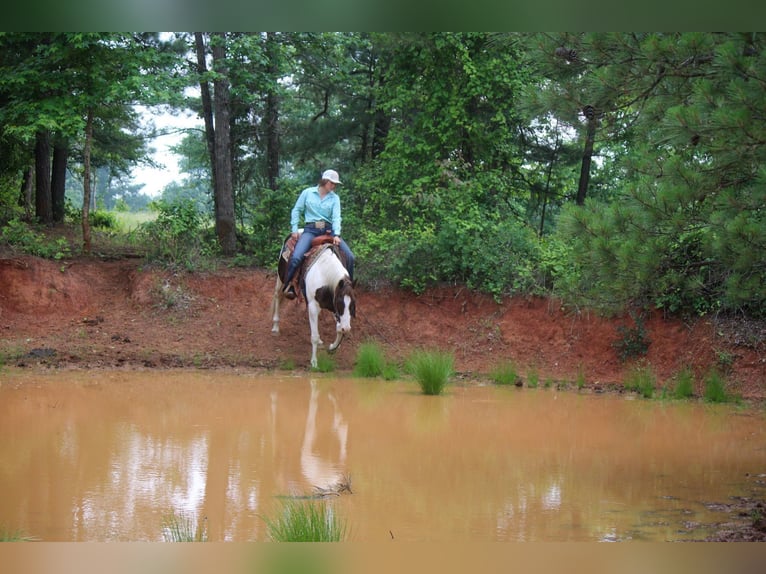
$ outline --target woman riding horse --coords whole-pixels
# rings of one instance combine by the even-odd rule
[[[287,273],[284,283],[284,295],[289,299],[294,299],[296,295],[292,282],[296,272],[300,266],[306,253],[310,249],[312,239],[318,236],[328,234],[333,236],[333,244],[339,246],[344,255],[346,267],[353,282],[354,266],[354,255],[346,243],[341,237],[341,205],[339,196],[335,192],[336,185],[341,183],[337,171],[329,169],[323,172],[318,185],[309,187],[303,190],[297,200],[291,212],[291,220],[292,238],[297,240],[296,244],[288,265]],[[301,216],[305,222],[303,233],[299,235],[298,230]]]

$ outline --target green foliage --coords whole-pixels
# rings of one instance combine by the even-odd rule
[[[374,342],[365,342],[360,345],[358,349],[353,373],[357,376],[370,378],[384,375],[386,367],[386,362],[384,353],[378,344]]]
[[[162,530],[163,538],[166,542],[207,542],[206,517],[200,525],[196,519],[180,514],[173,513],[163,520]]]
[[[704,379],[704,390],[703,397],[706,402],[717,403],[724,403],[730,401],[731,399],[725,388],[725,379],[717,370],[712,370],[707,373]]]
[[[539,384],[539,374],[536,368],[532,367],[528,370],[527,376],[526,383],[529,388],[537,388]]]
[[[495,383],[499,385],[509,385],[516,384],[519,378],[517,369],[515,363],[509,360],[506,360],[493,367],[490,372],[490,379]]]
[[[622,325],[616,326],[616,328],[621,337],[611,344],[616,351],[620,360],[624,362],[631,359],[645,356],[651,342],[647,335],[643,319],[641,315],[631,311],[630,316],[634,323],[633,327]]]
[[[192,270],[200,267],[216,252],[215,241],[209,237],[211,231],[205,227],[203,218],[192,201],[182,201],[171,203],[160,201],[153,204],[158,212],[157,219],[140,224],[136,231],[136,235],[146,246],[147,251],[146,256],[149,261],[161,262],[169,267],[176,267]]]
[[[447,353],[438,351],[427,351],[423,350],[414,352],[410,357],[408,362],[413,373],[423,393],[427,395],[441,395],[452,374],[454,359],[451,353]]]
[[[58,260],[70,256],[70,249],[66,239],[60,238],[53,240],[48,240],[43,234],[36,231],[30,226],[18,220],[12,220],[3,227],[0,236],[0,240],[9,245],[27,254],[48,259]]]
[[[317,354],[317,366],[311,368],[312,371],[326,373],[333,372],[335,369],[335,362],[331,356],[327,352],[323,351]]]
[[[310,500],[288,499],[283,502],[280,514],[275,518],[265,518],[269,538],[274,542],[340,542],[344,540],[346,535],[346,525],[336,514],[335,509],[329,504],[322,501]]]
[[[625,389],[631,391],[635,391],[644,398],[652,398],[655,389],[656,381],[656,377],[649,366],[636,366],[629,371],[624,382]]]
[[[675,386],[673,390],[673,398],[682,399],[690,398],[694,396],[694,376],[692,371],[690,368],[686,367],[679,372],[675,378]]]

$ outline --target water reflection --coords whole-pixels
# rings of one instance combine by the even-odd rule
[[[46,540],[162,540],[162,521],[170,512],[206,521],[209,540],[265,540],[264,517],[279,508],[279,496],[311,493],[315,487],[327,488],[351,474],[355,493],[332,499],[338,513],[348,521],[353,540],[484,541],[670,540],[693,537],[681,531],[685,524],[721,519],[703,503],[726,500],[754,486],[745,477],[766,473],[766,434],[763,413],[694,404],[675,404],[491,387],[452,388],[446,396],[425,397],[413,383],[213,374],[201,372],[137,373],[20,373],[4,374],[0,397],[0,526]]]
[[[306,480],[316,488],[329,489],[343,479],[347,454],[348,424],[343,417],[336,398],[332,392],[327,393],[327,399],[331,404],[333,411],[332,421],[330,427],[331,432],[337,440],[337,449],[327,453],[327,458],[323,458],[317,447],[317,413],[319,406],[320,394],[316,380],[312,379],[310,383],[311,390],[303,440],[300,453],[300,457],[302,473]]]

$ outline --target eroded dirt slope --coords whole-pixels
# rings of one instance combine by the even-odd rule
[[[58,366],[156,368],[176,366],[219,367],[276,367],[291,362],[299,368],[308,367],[310,341],[304,303],[285,301],[279,336],[271,333],[271,304],[274,282],[273,274],[258,269],[225,269],[213,273],[175,274],[144,267],[140,259],[105,261],[83,258],[62,263],[28,257],[0,258],[0,351],[8,364],[46,364]],[[581,372],[589,386],[620,384],[631,365],[620,362],[613,344],[620,339],[619,325],[633,326],[628,318],[605,319],[593,313],[567,313],[555,300],[514,298],[497,303],[491,298],[459,288],[432,289],[420,296],[392,289],[372,291],[359,287],[354,331],[335,356],[338,369],[351,369],[360,342],[377,340],[391,360],[403,360],[414,348],[436,348],[454,351],[456,369],[469,378],[480,378],[505,359],[514,361],[523,379],[534,368],[541,381],[575,381]],[[714,365],[726,369],[732,389],[745,397],[761,399],[766,395],[766,357],[762,332],[743,337],[736,325],[702,320],[689,324],[656,316],[645,322],[650,345],[646,359],[661,384],[689,365],[699,377]],[[321,325],[323,339],[329,344],[335,332],[332,317],[323,313]]]

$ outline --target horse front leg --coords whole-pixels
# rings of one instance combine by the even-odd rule
[[[318,321],[320,309],[318,302],[312,300],[308,305],[308,312],[312,346],[311,365],[312,369],[317,367],[317,347],[324,345],[320,338],[319,333]]]
[[[282,288],[282,282],[277,274],[276,282],[272,302],[272,319],[273,323],[271,331],[275,334],[279,334],[279,309],[281,298],[283,297]]]
[[[344,334],[343,330],[342,330],[339,321],[336,326],[336,337],[334,342],[328,347],[328,351],[332,353],[337,350],[343,340]]]

